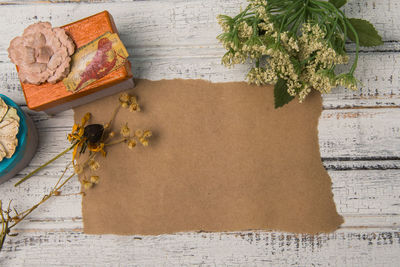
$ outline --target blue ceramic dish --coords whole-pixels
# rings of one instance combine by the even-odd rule
[[[8,106],[15,108],[20,119],[19,131],[17,135],[18,141],[18,145],[14,154],[11,158],[4,158],[0,163],[0,183],[4,182],[15,175],[18,172],[24,168],[30,161],[34,154],[36,150],[37,142],[37,133],[32,121],[18,105],[9,98],[4,95],[0,94],[0,96]]]

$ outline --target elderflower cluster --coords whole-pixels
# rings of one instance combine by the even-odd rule
[[[321,21],[310,21],[306,22],[292,18],[286,18],[284,14],[290,14],[290,8],[276,2],[264,0],[249,0],[247,8],[235,17],[220,15],[218,21],[222,28],[223,33],[217,37],[227,51],[222,58],[222,64],[229,67],[251,61],[256,66],[252,67],[247,75],[248,82],[256,85],[275,84],[280,80],[282,90],[286,90],[289,95],[297,98],[301,103],[313,89],[323,93],[329,93],[333,88],[341,85],[356,91],[358,82],[353,75],[356,65],[356,61],[349,73],[337,75],[334,68],[339,64],[347,64],[349,59],[344,50],[345,35]]]
[[[232,19],[223,15],[218,16],[218,21],[224,33],[219,36],[218,38],[228,52],[222,57],[222,64],[229,68],[237,64],[241,64],[245,63],[247,59],[257,59],[263,56],[267,55],[267,47],[264,41],[259,37],[258,32],[260,30],[264,31],[264,35],[270,35],[276,32],[274,26],[266,12],[266,0],[257,0],[251,1],[250,5],[257,7],[256,12],[258,16],[262,21],[257,24],[256,31],[252,24],[246,21],[242,21],[235,25],[232,24]],[[231,32],[233,28],[237,32],[237,36],[233,36]]]
[[[248,1],[250,6],[253,7],[262,6],[266,6],[267,4],[266,0],[250,0]]]
[[[312,89],[325,93],[331,92],[331,89],[340,85],[355,90],[357,89],[357,82],[352,75],[336,76],[333,70],[337,64],[347,64],[349,59],[347,55],[338,54],[329,44],[326,40],[326,32],[317,24],[306,23],[302,25],[300,37],[288,32],[280,32],[269,19],[264,6],[259,3],[265,1],[251,1],[251,5],[254,5],[257,14],[265,19],[258,23],[258,31],[262,31],[264,35],[256,35],[252,26],[246,21],[240,22],[237,27],[238,38],[235,44],[235,38],[231,34],[230,27],[225,26],[226,20],[221,22],[226,35],[218,37],[228,51],[222,58],[222,62],[225,66],[230,67],[236,64],[240,64],[245,63],[248,58],[257,61],[257,66],[252,68],[247,75],[248,82],[257,85],[274,84],[280,79],[286,80],[287,91],[289,95],[298,97],[299,102],[303,102]],[[262,56],[267,59],[261,62]]]
[[[251,37],[251,36],[253,33],[253,28],[244,21],[243,21],[239,24],[238,29],[238,34],[239,38],[243,39]]]
[[[224,19],[223,20],[224,16],[221,16],[221,15],[217,17],[217,21],[218,23],[221,27],[224,32],[228,32],[230,30],[230,26]]]
[[[292,88],[294,91],[299,92],[299,101],[302,102],[307,95],[311,92],[311,88],[317,90],[323,93],[327,93],[331,92],[331,89],[339,85],[333,70],[337,64],[347,64],[349,59],[347,55],[340,55],[331,47],[325,39],[326,33],[322,30],[318,24],[311,25],[310,23],[303,24],[301,35],[298,39],[299,47],[299,52],[297,57],[299,61],[304,62],[304,66],[302,69],[299,77],[302,84],[302,86],[297,88]],[[356,84],[355,84],[349,88],[352,89],[357,89]]]

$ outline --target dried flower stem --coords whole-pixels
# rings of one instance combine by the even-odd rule
[[[129,139],[125,138],[124,138],[119,140],[118,140],[108,143],[105,144],[105,146],[109,146],[125,142]]]
[[[53,188],[54,188],[54,190],[56,189],[58,185],[61,181],[67,171],[70,167],[72,163],[72,161],[68,163],[59,179],[58,180],[56,184]]]
[[[111,118],[108,124],[109,125],[108,129],[111,129],[112,127],[112,125],[119,110],[121,106],[122,105],[118,105],[115,109]]]
[[[76,146],[76,143],[74,143],[74,144],[59,154],[55,157],[50,160],[44,164],[37,168],[33,171],[27,175],[19,181],[14,185],[16,187],[25,181],[30,178],[35,174],[56,160],[64,155],[71,150]]]

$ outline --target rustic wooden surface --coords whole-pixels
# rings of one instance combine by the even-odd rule
[[[50,200],[17,228],[18,236],[8,239],[0,256],[0,266],[69,266],[114,266],[277,266],[281,265],[308,266],[314,265],[363,266],[398,266],[400,258],[400,95],[400,17],[398,0],[350,0],[344,12],[351,16],[367,19],[374,23],[386,43],[378,48],[362,49],[357,76],[364,84],[360,91],[354,93],[340,88],[332,94],[324,96],[324,110],[320,119],[319,130],[321,157],[332,178],[334,197],[338,209],[345,219],[344,226],[333,234],[313,236],[261,231],[233,233],[186,233],[148,237],[138,236],[86,235],[82,233],[81,199],[79,182],[75,181],[68,184],[60,197]],[[9,61],[6,51],[10,40],[29,24],[41,20],[59,26],[106,9],[113,14],[122,39],[130,51],[135,76],[148,79],[199,78],[214,81],[241,81],[248,66],[240,66],[229,70],[220,66],[220,57],[224,53],[214,37],[220,32],[215,18],[218,13],[234,13],[247,2],[240,0],[216,0],[193,1],[187,0],[157,1],[0,1],[0,81],[0,90],[21,104],[25,104],[14,67]],[[66,135],[72,125],[72,111],[67,111],[52,118],[40,113],[30,113],[35,121],[40,133],[39,151],[29,167],[15,178],[0,186],[1,200],[15,199],[17,209],[27,208],[42,197],[53,185],[70,155],[64,157],[18,188],[12,186],[19,178],[67,147]],[[354,51],[354,46],[348,45],[349,51]]]

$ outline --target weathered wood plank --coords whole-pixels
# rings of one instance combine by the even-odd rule
[[[339,212],[348,215],[383,215],[400,214],[400,170],[360,170],[358,171],[329,171],[332,181],[332,188],[336,205]]]
[[[389,229],[378,229],[364,230],[355,231],[341,230],[332,234],[315,236],[301,235],[297,236],[284,233],[256,232],[230,233],[186,233],[174,235],[148,236],[141,236],[85,235],[78,231],[44,231],[22,232],[16,237],[7,240],[0,259],[0,265],[7,266],[27,265],[32,266],[43,266],[44,263],[50,266],[187,266],[331,266],[397,266],[400,258],[400,232]]]
[[[4,15],[11,11],[16,17],[3,16],[0,20],[0,24],[7,23],[9,31],[2,29],[1,34],[5,33],[1,46],[14,34],[22,31],[26,23],[42,20],[50,20],[56,27],[106,9],[113,13],[123,37],[127,36],[127,45],[154,45],[177,44],[202,45],[215,43],[215,33],[221,31],[216,23],[216,16],[221,13],[234,15],[243,7],[247,5],[247,0],[234,0],[230,1],[218,0],[192,1],[176,0],[174,1],[133,1],[95,4],[87,3],[62,3],[55,5],[49,5],[43,4],[10,6],[6,5],[0,6]],[[344,11],[349,17],[360,17],[371,21],[382,35],[385,41],[400,40],[400,15],[397,11],[400,6],[400,2],[393,0],[385,0],[381,1],[367,0],[360,2],[356,0],[350,0]],[[134,42],[143,39],[141,43]]]
[[[133,71],[135,77],[153,80],[181,78],[186,79],[203,79],[215,82],[243,81],[250,65],[239,65],[231,69],[227,69],[220,64],[220,58],[223,53],[222,49],[216,48],[200,48],[192,47],[183,49],[179,48],[173,48],[148,49],[143,49],[133,50],[133,55],[130,59],[133,64]],[[333,93],[324,95],[324,108],[328,109],[337,108],[355,107],[388,106],[400,106],[400,77],[398,74],[400,71],[400,61],[396,59],[399,57],[400,53],[385,52],[383,53],[365,53],[360,56],[359,66],[356,72],[356,76],[360,79],[363,85],[359,91],[352,91],[342,88],[335,89]],[[15,68],[13,64],[8,62],[0,64],[0,92],[6,94],[15,100],[18,104],[25,104],[25,100],[21,89]],[[0,59],[7,61],[4,54]]]
[[[144,1],[145,0],[12,0],[0,0],[0,5],[20,5],[25,4],[23,5],[30,4],[51,4],[70,3],[110,3],[125,2]],[[152,1],[150,0],[146,0],[145,1]]]
[[[400,109],[353,109],[351,110],[327,110],[323,111],[318,127],[319,131],[319,139],[321,155],[322,158],[356,158],[358,157],[368,159],[399,159],[400,152],[397,148],[400,144],[400,129],[397,122],[400,118]]]
[[[53,265],[129,265],[164,266],[194,265],[217,266],[221,265],[238,266],[292,265],[299,266],[321,265],[378,266],[397,266],[399,259],[400,183],[399,176],[399,128],[396,124],[400,115],[400,109],[371,109],[335,110],[335,108],[389,106],[399,106],[399,66],[397,58],[399,54],[400,18],[398,1],[392,0],[377,1],[373,0],[360,1],[350,0],[345,13],[371,20],[382,34],[386,43],[382,47],[364,50],[357,75],[364,82],[362,92],[349,92],[342,90],[324,97],[324,108],[333,110],[324,110],[319,127],[321,154],[332,178],[334,196],[339,212],[346,218],[344,228],[333,234],[314,237],[262,232],[251,233],[201,234],[190,233],[152,237],[87,236],[82,233],[81,202],[79,183],[75,180],[66,186],[63,193],[68,195],[55,198],[36,211],[30,218],[19,226],[20,236],[8,240],[5,251],[0,254],[0,266],[28,265],[32,266]],[[130,49],[136,77],[155,79],[170,78],[197,78],[219,81],[242,80],[247,66],[228,70],[219,65],[219,59],[223,51],[216,42],[215,37],[219,30],[214,17],[220,13],[235,13],[244,0],[224,1],[160,1],[96,4],[64,4],[50,5],[38,4],[11,6],[0,6],[1,14],[15,14],[1,17],[0,24],[9,26],[1,28],[0,53],[0,91],[16,99],[20,104],[24,103],[14,68],[5,55],[9,40],[28,24],[40,20],[49,20],[55,25],[61,25],[105,9],[109,10],[114,16],[124,42]],[[68,111],[53,118],[40,114],[33,116],[42,136],[39,152],[30,166],[20,174],[24,174],[67,147],[65,137],[72,124],[72,112]],[[21,196],[15,203],[18,209],[27,208],[51,188],[70,156],[69,154],[19,188],[12,187],[17,178],[0,187],[0,197],[4,200]],[[366,168],[387,170],[357,170]]]
[[[0,6],[0,11],[6,14],[10,12],[16,13],[15,17],[10,18],[6,16],[0,18],[0,25],[8,25],[0,30],[3,37],[0,41],[0,48],[3,52],[0,56],[0,82],[1,91],[6,93],[15,99],[20,104],[24,103],[14,66],[9,61],[5,53],[10,40],[18,33],[22,32],[26,24],[35,22],[39,20],[49,20],[55,25],[61,25],[105,9],[109,9],[114,14],[122,39],[131,52],[131,60],[134,64],[133,70],[136,77],[151,79],[155,80],[177,78],[197,78],[215,81],[234,81],[243,80],[248,66],[239,66],[230,70],[224,68],[220,63],[220,57],[224,53],[214,37],[221,31],[216,23],[215,16],[220,13],[236,13],[239,5],[244,5],[245,1],[238,0],[226,2],[206,0],[208,1],[184,1],[162,2],[155,1],[103,4],[99,5],[77,4],[68,4],[46,5],[44,9],[39,5]],[[335,93],[324,97],[324,108],[360,107],[367,106],[400,106],[399,77],[400,66],[397,59],[398,53],[398,42],[389,42],[383,47],[378,48],[382,53],[367,53],[362,55],[357,75],[364,85],[360,92],[351,92],[341,89],[335,91]],[[398,40],[400,36],[400,15],[395,11],[399,4],[394,1],[387,0],[378,2],[370,0],[360,4],[356,1],[350,1],[349,6],[346,10],[348,14],[369,19],[385,34],[384,39],[388,41]]]
[[[339,213],[343,215],[345,219],[344,227],[399,227],[398,223],[400,219],[400,170],[374,170],[328,171],[332,180],[332,190],[334,195],[334,199]],[[20,227],[31,229],[38,226],[28,224],[30,222],[41,221],[59,221],[63,219],[67,220],[64,227],[69,229],[69,221],[81,219],[81,205],[80,186],[78,181],[74,178],[62,191],[63,196],[57,197],[45,204],[29,217],[26,225],[24,224]],[[13,184],[20,179],[20,175],[3,184],[0,188],[0,193],[1,199],[7,203],[9,199],[14,199],[17,210],[22,210],[28,208],[40,200],[43,195],[50,190],[57,180],[57,175],[45,171],[29,180],[20,186],[15,188]],[[53,171],[61,173],[62,165],[57,170],[54,167]],[[76,222],[74,222],[72,227],[76,227]],[[42,227],[47,227],[46,224]]]

